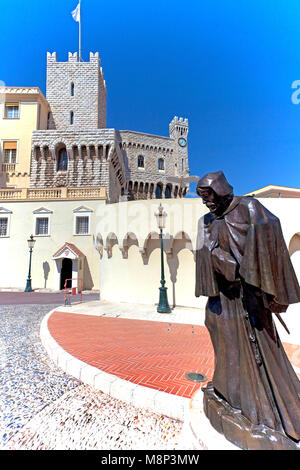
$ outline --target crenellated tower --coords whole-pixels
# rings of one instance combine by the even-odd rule
[[[71,130],[75,129],[86,130],[106,128],[106,86],[102,69],[100,65],[99,53],[90,53],[90,58],[89,62],[79,61],[78,53],[68,53],[68,62],[58,62],[56,52],[52,53],[47,52],[47,84],[46,97],[51,109],[51,113],[49,113],[48,126],[49,129],[63,130]]]
[[[175,139],[175,147],[176,151],[174,156],[175,172],[176,176],[183,177],[189,175],[188,154],[188,139],[187,141],[188,133],[188,120],[181,117],[179,119],[176,115],[169,125],[169,132],[170,138]]]

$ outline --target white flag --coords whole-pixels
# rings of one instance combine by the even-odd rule
[[[71,12],[73,18],[76,22],[80,22],[80,2],[75,9],[75,10]]]

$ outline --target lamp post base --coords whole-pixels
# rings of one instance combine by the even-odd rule
[[[162,313],[171,313],[171,311],[170,307],[168,303],[167,294],[167,288],[165,287],[160,287],[159,289],[160,291],[158,309],[157,307],[157,312]]]
[[[31,286],[31,279],[27,279],[26,286],[24,292],[32,292],[33,290]]]

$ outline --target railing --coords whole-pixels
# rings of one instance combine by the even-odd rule
[[[18,200],[23,199],[22,196],[22,194],[23,190],[19,189],[3,189],[5,190],[0,190],[0,200]]]
[[[87,188],[67,188],[68,198],[73,199],[92,199],[105,198],[106,196],[106,192],[105,188],[99,187],[101,188],[94,188],[91,187]]]
[[[12,173],[10,172],[15,172],[15,166],[17,166],[13,163],[2,163],[2,172],[7,172]]]
[[[65,199],[72,200],[97,199],[106,199],[106,187],[101,187],[95,188],[89,187],[87,188],[44,188],[38,189],[34,188],[16,189],[0,189],[0,200],[67,200]]]
[[[64,289],[65,289],[64,302],[65,305],[71,305],[71,296],[75,296],[79,294],[80,296],[80,302],[82,302],[82,287],[83,283],[81,278],[69,278],[65,280]],[[73,281],[77,281],[77,286],[73,287]],[[71,285],[69,288],[67,285],[69,280],[70,282],[71,280]]]
[[[46,188],[48,189],[27,189],[27,199],[61,199],[62,197],[62,192],[61,188],[56,188],[50,189]]]

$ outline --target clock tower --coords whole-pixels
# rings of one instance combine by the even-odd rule
[[[170,138],[174,139],[174,148],[175,152],[174,159],[174,174],[180,177],[184,177],[189,175],[187,139],[188,133],[188,119],[179,118],[175,116],[169,125],[169,130]]]

